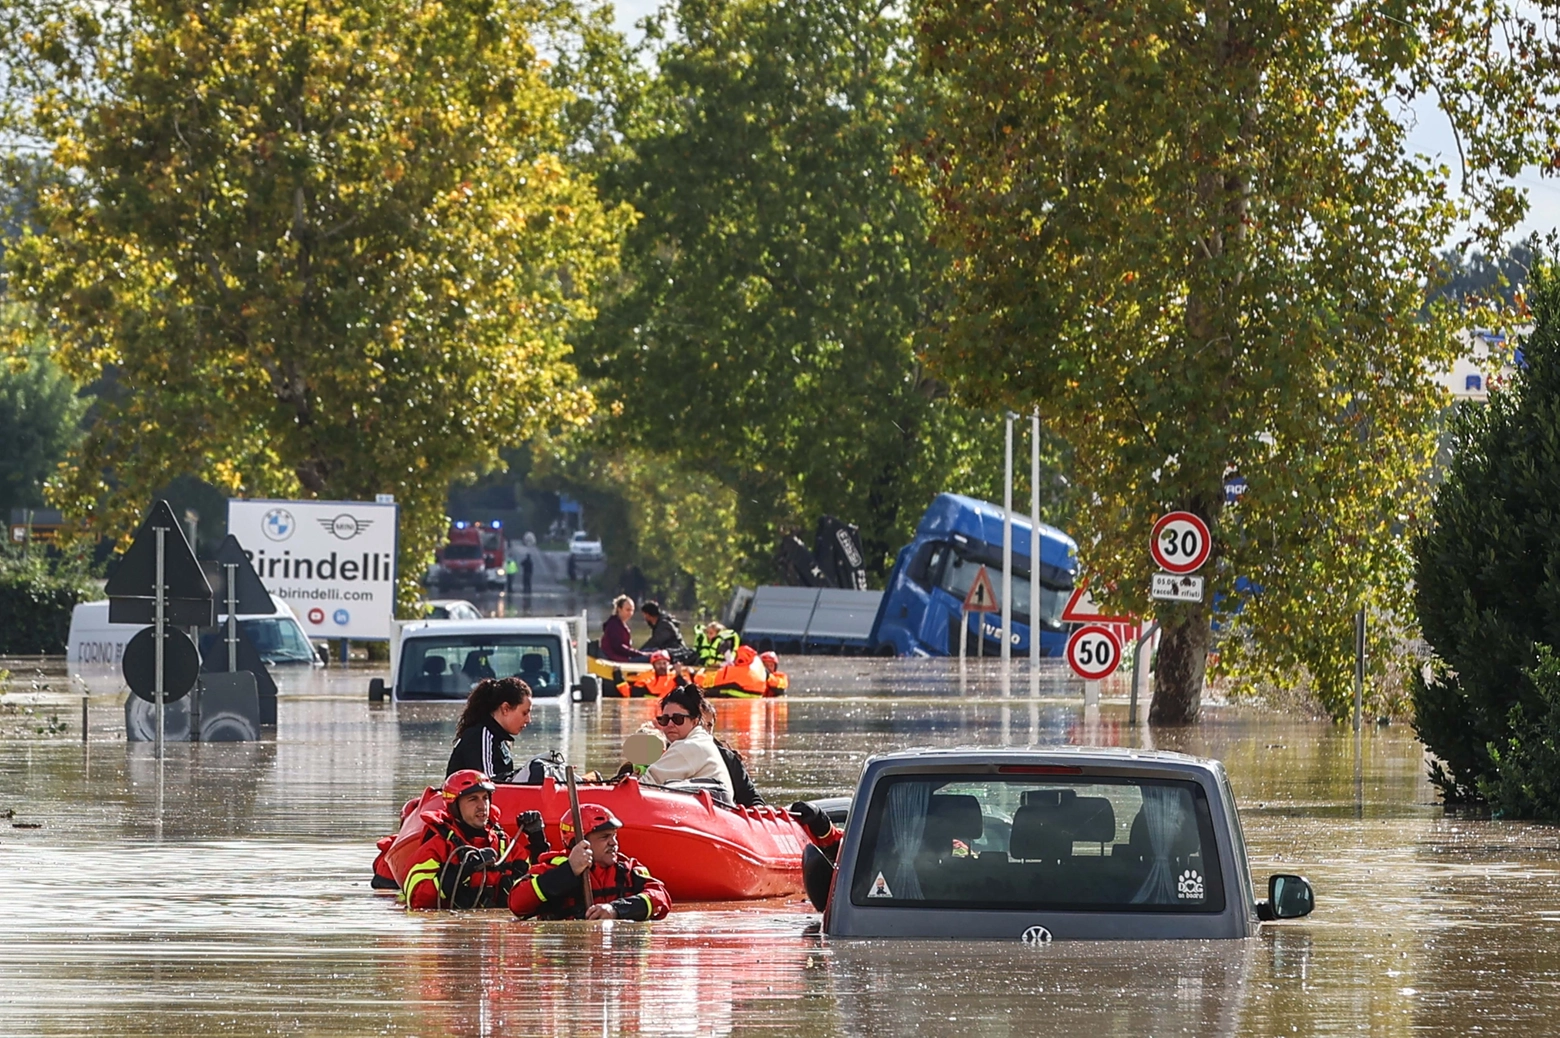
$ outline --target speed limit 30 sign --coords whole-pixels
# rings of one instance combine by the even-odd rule
[[[1184,511],[1166,513],[1155,523],[1151,536],[1151,554],[1154,562],[1164,571],[1176,575],[1191,574],[1205,564],[1211,551],[1211,538],[1209,529],[1204,520],[1192,513]]]
[[[1110,676],[1118,667],[1122,653],[1120,644],[1111,628],[1097,624],[1091,624],[1077,628],[1069,638],[1066,647],[1067,660],[1073,672],[1086,681],[1098,681]]]

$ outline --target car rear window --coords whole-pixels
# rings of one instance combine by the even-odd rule
[[[930,907],[1130,912],[1221,912],[1225,900],[1208,802],[1200,784],[1188,781],[1125,778],[984,776],[890,776],[877,784],[863,824],[863,841],[850,891],[852,904],[863,907]]]
[[[486,678],[522,677],[537,696],[555,696],[561,693],[562,670],[561,643],[556,636],[516,634],[410,637],[403,643],[398,694],[401,699],[465,699],[473,685]]]

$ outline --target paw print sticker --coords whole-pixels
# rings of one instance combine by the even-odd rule
[[[1178,899],[1199,901],[1204,899],[1204,880],[1196,870],[1186,870],[1180,874],[1177,884]]]

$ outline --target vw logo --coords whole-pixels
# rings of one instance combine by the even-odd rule
[[[1022,933],[1021,938],[1022,943],[1027,946],[1038,946],[1052,942],[1053,936],[1049,930],[1042,926],[1031,926]]]
[[[282,541],[291,537],[295,530],[296,525],[293,515],[284,508],[274,508],[265,514],[262,521],[262,531],[267,538],[273,541]]]

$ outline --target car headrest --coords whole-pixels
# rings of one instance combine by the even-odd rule
[[[1198,852],[1202,846],[1195,817],[1188,815],[1182,821],[1180,828],[1173,834],[1167,853],[1170,857],[1184,857]],[[1129,845],[1133,853],[1148,857],[1152,855],[1152,848],[1147,829],[1147,821],[1141,808],[1139,812],[1134,818],[1129,833]]]
[[[447,662],[443,656],[428,656],[423,663],[423,672],[430,676],[436,676],[441,675],[447,670]]]
[[[1114,841],[1116,832],[1114,809],[1110,800],[1104,797],[1075,797],[1064,811],[1067,827],[1071,829],[1075,841],[1108,843]]]
[[[521,667],[522,671],[535,673],[544,671],[546,667],[546,658],[543,654],[535,653],[526,653],[521,658]]]
[[[954,839],[967,841],[979,839],[983,835],[984,821],[979,799],[975,795],[961,794],[934,794],[929,798],[923,842],[926,847],[940,852],[948,849]]]
[[[1061,824],[1060,808],[1042,803],[1026,803],[1015,811],[1012,822],[1008,852],[1011,859],[1035,860],[1040,859],[1052,860],[1072,855],[1073,834]]]

